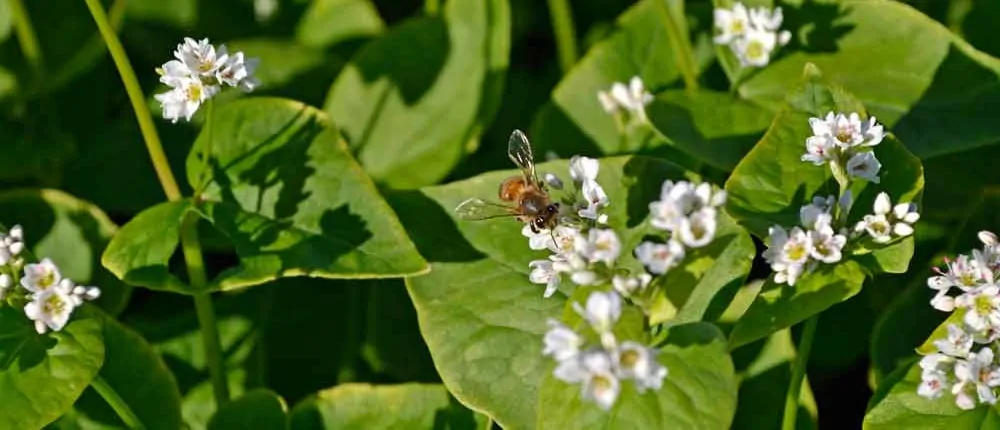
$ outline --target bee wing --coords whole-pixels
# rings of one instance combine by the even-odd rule
[[[459,204],[455,209],[455,213],[463,220],[482,220],[519,215],[514,207],[489,202],[476,198],[471,198]]]
[[[508,153],[509,157],[521,170],[525,180],[533,184],[538,184],[538,180],[535,172],[535,168],[533,160],[533,151],[530,142],[523,132],[519,130],[514,130],[509,139],[508,146]]]

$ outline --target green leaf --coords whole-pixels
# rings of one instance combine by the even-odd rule
[[[795,286],[774,283],[773,279],[767,279],[760,293],[743,316],[737,322],[730,335],[729,344],[734,348],[765,337],[779,330],[796,324],[832,306],[857,294],[861,289],[866,274],[859,264],[852,260],[846,260],[834,265],[824,265],[812,273],[799,280]]]
[[[384,32],[385,24],[371,0],[318,0],[310,3],[295,29],[296,40],[307,46],[318,48],[331,47],[343,42],[372,37]]]
[[[287,406],[282,398],[275,392],[265,389],[254,389],[246,393],[232,402],[225,405],[213,416],[208,425],[208,430],[245,429],[255,428],[262,429],[273,429],[278,430],[288,428],[287,411]]]
[[[313,397],[295,406],[291,415],[291,429],[296,430],[360,428],[425,429],[433,428],[472,429],[477,428],[477,419],[470,411],[455,403],[445,388],[438,384],[422,384],[412,383],[393,385],[376,385],[351,383],[341,385],[319,392]]]
[[[57,190],[48,189],[34,190],[23,189],[0,192],[0,223],[8,227],[19,223],[25,230],[25,241],[37,258],[51,258],[59,268],[62,275],[82,285],[97,285],[101,290],[101,297],[94,303],[113,314],[120,313],[128,302],[132,289],[121,282],[101,266],[99,256],[119,228],[98,207]]]
[[[953,396],[949,393],[938,399],[930,399],[917,395],[917,389],[921,379],[921,369],[918,364],[912,364],[903,379],[895,383],[883,399],[868,411],[864,419],[864,428],[868,430],[909,429],[986,429],[1000,427],[1000,415],[995,407],[979,407],[970,411],[964,411],[956,406]]]
[[[191,200],[162,203],[144,211],[130,221],[114,236],[102,255],[101,262],[110,272],[128,284],[158,290],[181,292],[191,291],[188,285],[169,271],[169,260],[177,249],[180,239],[180,224],[192,207]]]
[[[370,366],[376,371],[384,372],[401,381],[440,382],[440,378],[435,368],[428,348],[420,334],[416,312],[402,280],[384,280],[364,290],[368,295],[366,320],[364,325],[365,337],[364,355]]]
[[[765,68],[753,71],[737,90],[742,97],[773,108],[780,106],[790,83],[796,81],[806,63],[815,63],[832,82],[843,86],[858,97],[880,121],[892,129],[915,155],[924,158],[966,150],[996,142],[1000,136],[1000,125],[980,113],[995,110],[1000,104],[1000,60],[978,51],[940,24],[901,2],[882,0],[845,0],[838,2],[804,2],[798,6],[781,4],[786,19],[782,27],[792,33],[793,39],[789,45],[778,49],[776,58]]]
[[[443,18],[424,17],[408,21],[362,48],[338,77],[329,93],[325,108],[337,120],[361,163],[374,178],[393,187],[411,188],[434,183],[445,177],[459,161],[468,145],[475,140],[494,110],[499,97],[498,81],[505,71],[510,26],[507,0],[454,0],[445,4]]]
[[[791,378],[792,368],[797,351],[789,328],[775,332],[766,338],[743,346],[732,351],[733,360],[739,372],[740,384],[737,408],[732,427],[733,430],[780,430],[784,407],[784,401]],[[816,406],[813,394],[808,381],[804,381],[800,395],[799,406],[795,429],[816,429]]]
[[[560,82],[552,93],[554,104],[582,130],[584,134],[600,148],[602,153],[611,154],[623,152],[620,146],[620,135],[613,118],[604,111],[597,97],[598,91],[608,91],[615,82],[627,83],[633,76],[640,76],[648,91],[654,92],[679,80],[680,72],[657,6],[652,0],[646,0],[634,5],[617,19],[618,32],[591,48],[587,53]],[[699,58],[699,69],[707,68],[710,57]],[[711,43],[706,39],[698,39],[699,44]],[[630,143],[629,149],[639,149]]]
[[[728,429],[736,409],[737,381],[732,362],[728,354],[725,340],[719,329],[707,322],[671,327],[656,359],[669,370],[661,389],[639,394],[631,381],[623,381],[620,396],[610,411],[603,412],[592,403],[582,400],[579,385],[568,384],[547,373],[541,389],[538,412],[537,428],[666,428],[675,426],[682,428]]]
[[[309,105],[319,105],[323,103],[323,95],[343,66],[343,60],[316,47],[302,44],[293,40],[286,40],[270,38],[254,38],[228,41],[225,44],[229,52],[243,51],[247,58],[257,58],[264,67],[260,67],[253,73],[261,82],[260,87],[254,89],[253,95],[259,97],[263,95],[283,97],[294,99]],[[223,91],[212,100],[217,105],[248,94],[241,91]]]
[[[774,113],[751,102],[735,97],[731,94],[707,90],[693,92],[685,90],[668,90],[659,94],[647,108],[649,118],[657,129],[679,149],[712,166],[730,172],[760,138],[771,123]]]
[[[68,324],[60,332],[50,332],[44,335],[37,334],[31,321],[25,317],[23,310],[4,305],[0,309],[0,391],[3,395],[3,400],[0,404],[0,428],[18,429],[27,428],[40,428],[56,419],[71,407],[100,369],[105,357],[105,347],[102,337],[102,320],[85,306],[76,310]]]
[[[499,183],[516,171],[489,172],[472,179],[417,191],[397,192],[388,196],[423,255],[433,262],[430,275],[407,279],[408,290],[416,308],[421,331],[444,383],[463,404],[492,416],[502,426],[519,428],[534,426],[538,393],[549,362],[540,357],[546,318],[561,315],[569,290],[548,299],[541,298],[542,287],[527,281],[528,262],[545,257],[545,252],[529,250],[521,233],[522,224],[508,219],[473,222],[457,220],[453,208],[469,197],[492,198]],[[677,323],[719,316],[746,275],[754,250],[748,235],[726,216],[720,216],[717,242],[685,261],[691,263],[671,274],[669,298],[679,309]],[[649,202],[658,199],[663,180],[698,179],[667,162],[643,157],[602,158],[598,180],[610,198],[608,225],[615,229],[622,240],[622,267],[643,270],[630,252],[650,231],[646,224]],[[567,170],[567,161],[556,161],[537,165],[539,171],[561,174]]]
[[[143,425],[150,430],[161,429],[170,430],[182,427],[181,408],[181,397],[176,380],[160,356],[143,338],[140,334],[106,315],[101,315],[103,322],[103,331],[105,347],[105,361],[98,374],[125,402]],[[88,388],[76,403],[77,419],[82,424],[115,427],[126,427],[118,415],[93,388]]]

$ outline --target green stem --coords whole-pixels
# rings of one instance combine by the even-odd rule
[[[203,165],[200,173],[198,177],[198,186],[194,193],[196,199],[200,198],[201,195],[208,183],[208,179],[210,171],[210,162],[214,140],[212,132],[212,121],[214,109],[214,104],[211,98],[206,103],[205,131],[207,141],[202,152],[202,161]]]
[[[688,35],[681,28],[679,22],[684,22],[685,17],[681,16],[676,19],[672,16],[673,12],[667,0],[657,0],[653,2],[659,5],[658,9],[661,21],[667,32],[669,41],[686,87],[690,92],[698,89],[696,60],[695,61],[693,52]]]
[[[162,188],[169,201],[176,201],[183,198],[164,152],[150,112],[146,105],[143,93],[123,47],[116,34],[99,0],[85,0],[123,81],[137,119],[146,146]],[[204,290],[207,284],[204,262],[198,236],[197,225],[198,216],[192,211],[182,223],[181,236],[181,245],[188,271],[191,286],[198,291],[194,298],[217,404],[221,405],[228,402],[229,396],[218,331],[215,322],[215,317],[210,294]]]
[[[570,70],[575,63],[577,58],[577,49],[574,22],[571,9],[567,0],[548,0],[548,5],[552,24],[557,44],[557,49],[561,70],[565,75]]]
[[[796,427],[796,417],[798,410],[800,393],[803,382],[805,376],[808,359],[818,324],[819,319],[819,315],[815,315],[805,321],[801,338],[797,349],[796,356],[792,371],[791,379],[786,397],[782,425],[782,430],[794,430]]]
[[[85,0],[113,60],[119,72],[133,108],[149,154],[160,183],[168,200],[173,201],[181,199],[182,195],[171,170],[158,135],[150,112],[145,103],[145,99],[138,81],[122,45],[99,0]]]
[[[194,212],[189,212],[182,222],[181,237],[182,249],[191,286],[196,290],[194,297],[195,306],[206,354],[214,394],[218,405],[222,406],[229,401],[230,397],[223,358],[220,338],[217,328],[216,319],[210,292],[204,291],[207,284],[207,277],[196,225],[201,217]]]
[[[96,375],[90,384],[95,390],[111,407],[117,414],[129,429],[143,429],[145,428],[140,420],[125,401],[121,397],[101,376]]]
[[[425,0],[424,8],[425,12],[428,16],[437,16],[439,12],[440,8],[440,0]]]
[[[22,1],[20,0],[9,0],[8,3],[14,24],[18,42],[22,52],[29,64],[36,73],[40,73],[43,69],[43,59],[38,40],[30,19]]]

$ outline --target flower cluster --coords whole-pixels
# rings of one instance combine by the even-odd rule
[[[644,241],[634,251],[636,256],[651,274],[661,275],[677,265],[685,258],[686,248],[698,248],[706,246],[714,239],[717,226],[717,214],[720,206],[725,205],[726,193],[722,190],[714,191],[711,185],[707,183],[696,184],[685,181],[674,182],[667,179],[661,186],[660,200],[649,203],[650,215],[650,224],[655,228],[669,232],[669,237],[665,243]]]
[[[776,8],[772,11],[762,7],[749,9],[740,2],[736,2],[731,10],[719,8],[714,10],[714,26],[720,29],[720,33],[714,37],[714,43],[721,45],[728,45],[743,67],[751,66],[762,67],[768,64],[775,49],[788,43],[791,37],[791,32],[780,30],[783,19],[781,7]]]
[[[863,123],[855,112],[848,115],[829,113],[825,119],[811,118],[809,122],[814,134],[806,139],[807,153],[800,158],[817,166],[830,162],[834,175],[842,182],[843,193],[839,198],[835,196],[816,196],[812,202],[800,208],[800,225],[791,228],[775,225],[769,228],[769,245],[763,256],[775,272],[774,282],[794,286],[798,279],[814,270],[821,263],[834,264],[842,260],[845,248],[866,238],[876,245],[884,245],[897,238],[913,234],[913,225],[920,217],[915,203],[900,203],[893,206],[888,193],[880,192],[875,200],[872,214],[865,215],[852,229],[847,227],[847,219],[853,203],[849,184],[858,178],[879,184],[878,173],[881,166],[870,149],[881,142],[884,136],[883,127],[872,118]],[[839,170],[846,163],[846,176]]]
[[[202,104],[220,92],[223,85],[237,87],[246,92],[252,91],[261,84],[253,74],[258,64],[258,60],[254,58],[244,58],[243,52],[228,53],[225,45],[220,45],[217,50],[206,38],[199,41],[186,37],[184,42],[178,45],[174,53],[175,59],[167,62],[157,69],[161,81],[172,89],[168,92],[155,95],[155,99],[161,103],[164,118],[169,119],[175,123],[182,117],[189,121]]]
[[[14,226],[5,234],[0,234],[0,298],[4,298],[10,304],[22,304],[27,317],[33,321],[37,332],[42,335],[48,330],[59,331],[66,325],[74,309],[87,300],[94,300],[100,296],[100,290],[96,287],[78,286],[71,280],[62,276],[57,266],[48,257],[36,264],[26,264],[21,256],[24,247],[22,227]],[[10,290],[17,284],[23,289]]]
[[[581,384],[581,394],[584,399],[595,402],[601,409],[608,410],[614,404],[621,390],[621,380],[633,380],[640,395],[648,389],[659,390],[668,370],[656,360],[656,350],[635,341],[624,341],[619,343],[614,333],[614,328],[622,312],[622,301],[615,292],[596,292],[590,293],[585,306],[573,302],[574,309],[586,323],[586,333],[579,333],[553,319],[548,319],[549,329],[544,337],[543,355],[552,356],[558,363],[553,375],[557,378],[570,384]]]
[[[598,91],[597,97],[606,113],[613,115],[617,115],[620,111],[624,111],[628,113],[631,119],[631,123],[644,123],[648,121],[645,111],[645,106],[649,104],[653,99],[653,95],[646,91],[643,82],[639,76],[633,76],[630,80],[627,87],[624,83],[618,82],[614,83],[609,91]]]
[[[973,250],[972,255],[961,255],[953,260],[946,260],[946,269],[936,269],[937,275],[930,277],[926,284],[937,293],[930,303],[936,309],[947,312],[961,312],[961,321],[957,324],[949,324],[947,338],[933,340],[934,352],[924,355],[919,364],[922,370],[922,381],[918,388],[918,394],[928,398],[935,399],[950,391],[955,397],[954,401],[960,408],[968,410],[976,407],[977,403],[995,404],[997,400],[997,389],[1000,385],[1000,366],[995,357],[997,351],[990,347],[1000,338],[1000,288],[997,284],[997,275],[1000,271],[1000,241],[994,233],[983,231],[978,234],[984,248]]]
[[[810,162],[816,165],[830,164],[833,169],[845,168],[849,177],[862,179],[878,184],[881,164],[874,155],[873,148],[881,142],[885,135],[882,125],[878,125],[874,116],[863,122],[857,113],[846,114],[829,112],[825,118],[810,118],[809,122],[814,134],[805,141],[806,153],[801,157],[802,161]]]

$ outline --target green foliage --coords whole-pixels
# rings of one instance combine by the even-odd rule
[[[219,409],[209,422],[208,429],[215,430],[260,428],[261,429],[282,429],[287,428],[287,406],[282,398],[272,391],[264,389],[255,389],[244,394],[237,399]]]
[[[472,412],[457,405],[443,386],[435,384],[416,384],[382,385],[356,384],[342,384],[342,385],[318,392],[315,396],[295,406],[290,417],[292,430],[358,428],[436,428],[469,429],[477,428],[477,419]]]

